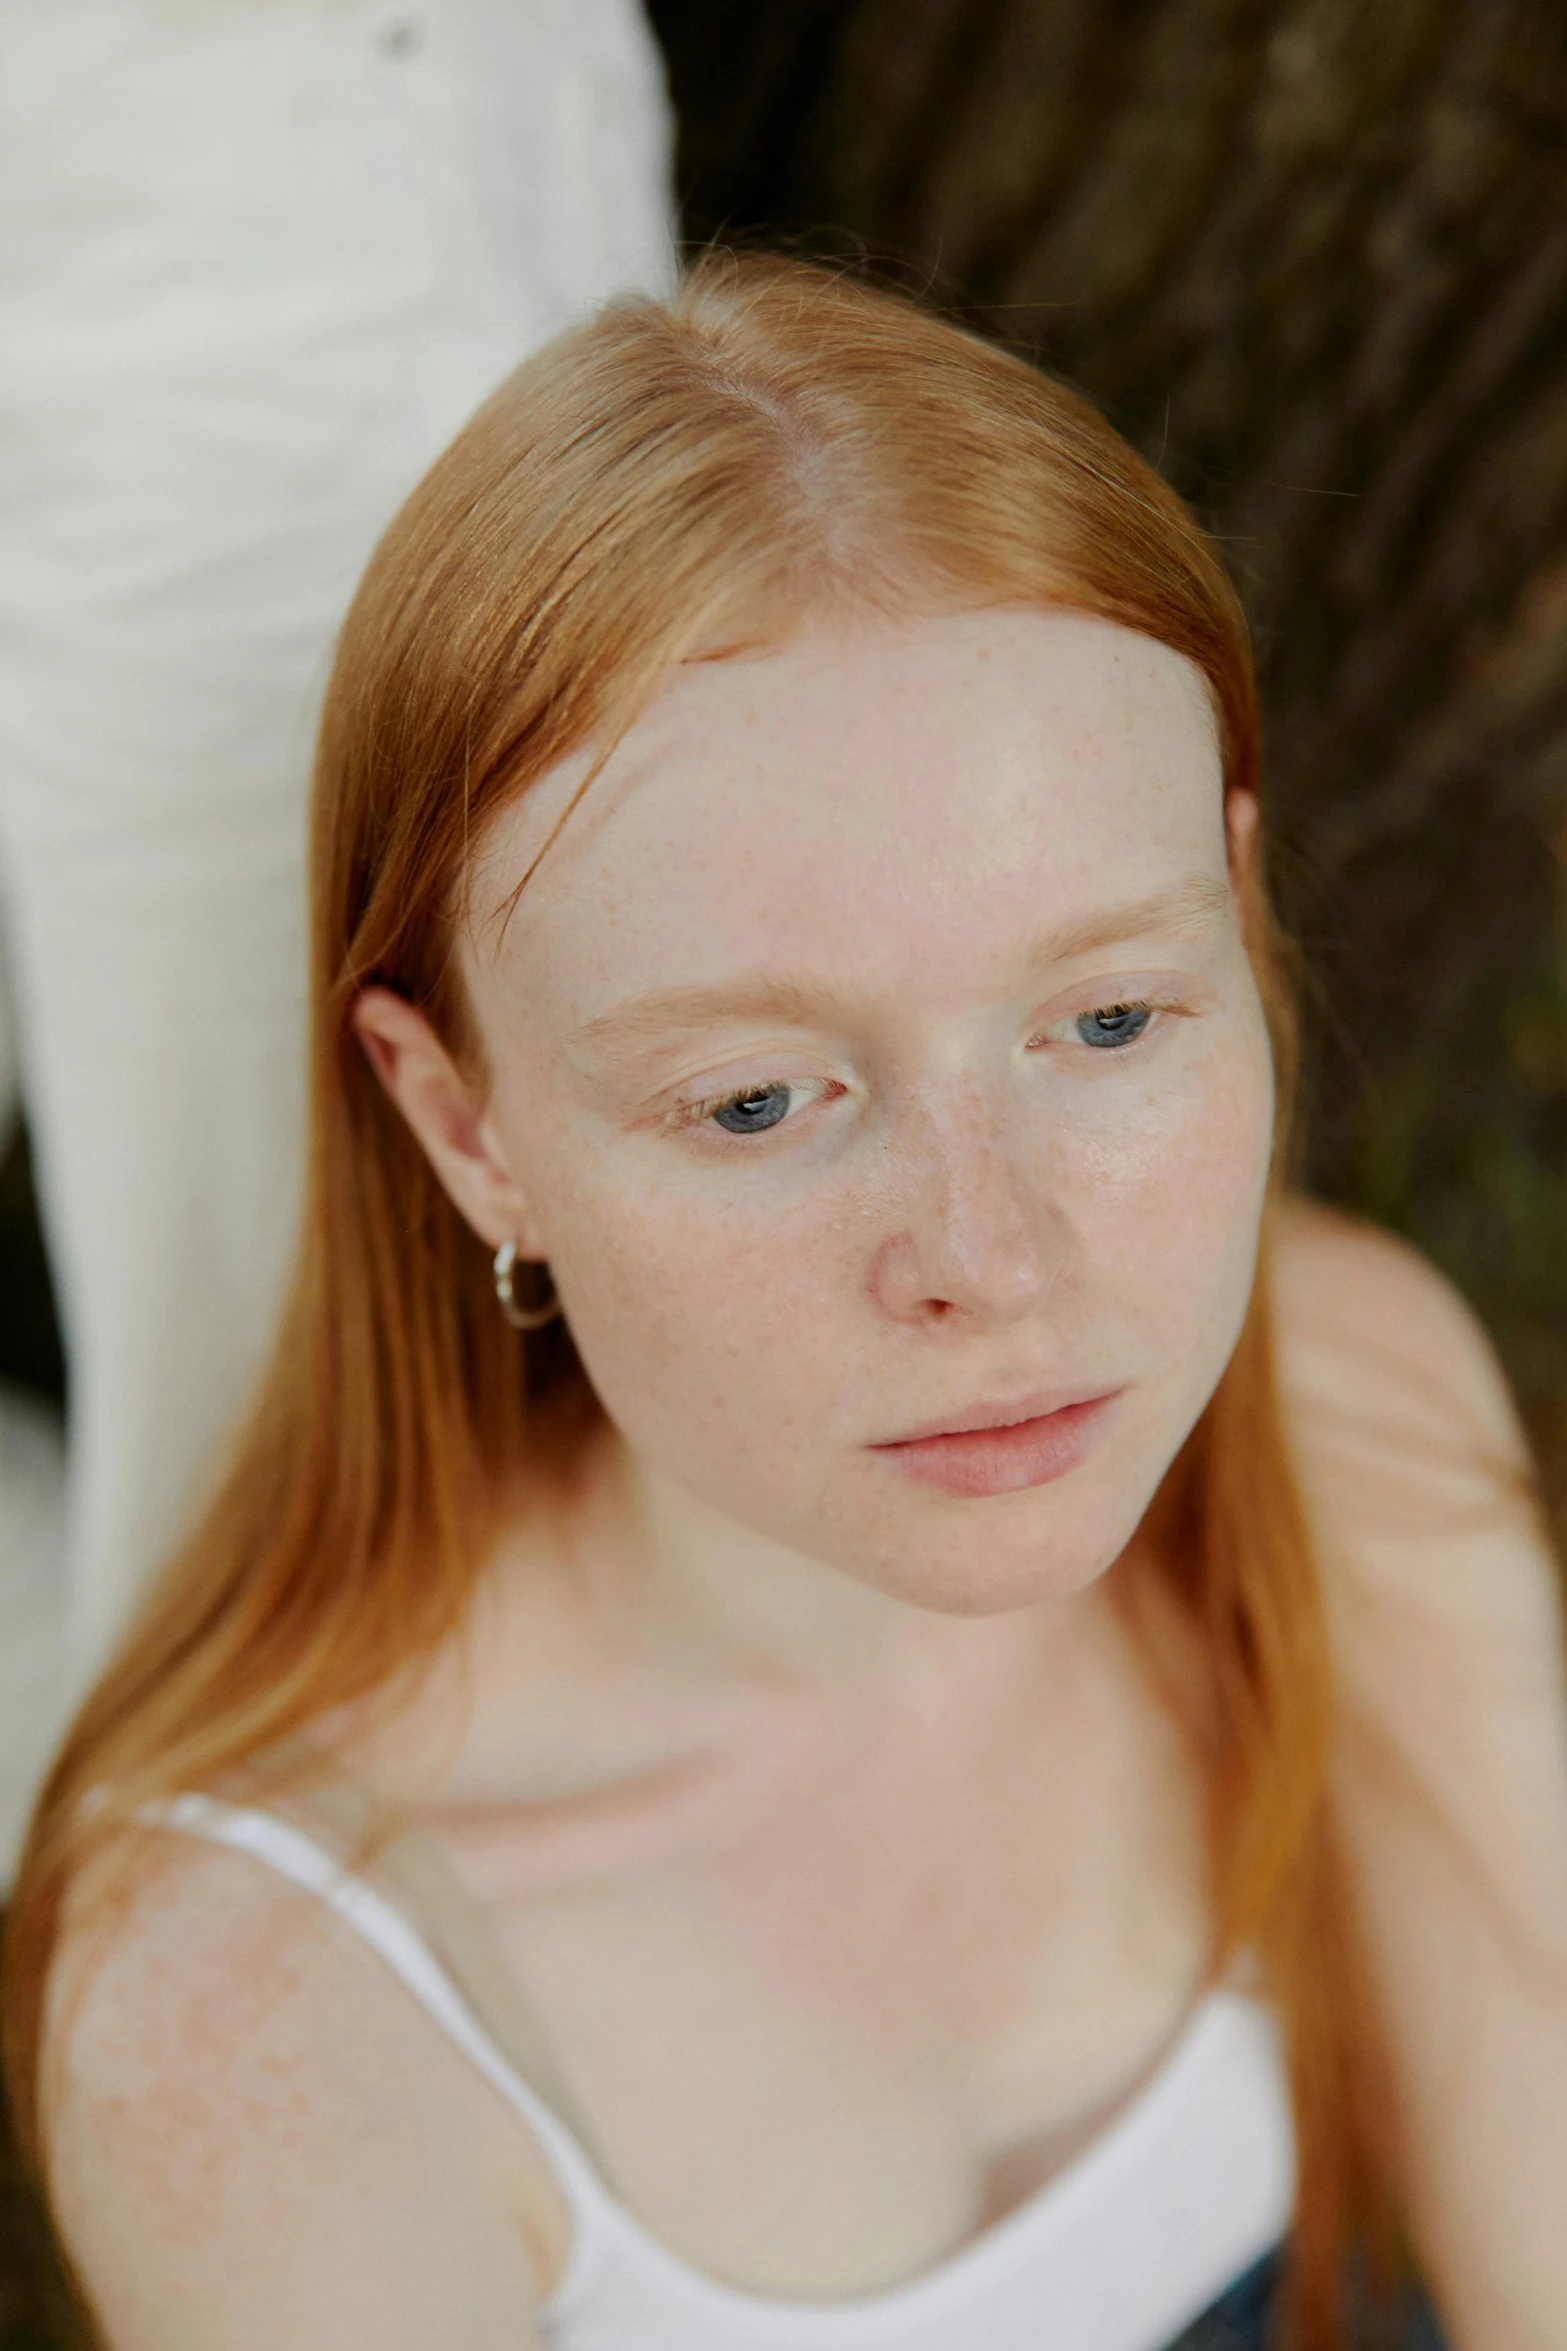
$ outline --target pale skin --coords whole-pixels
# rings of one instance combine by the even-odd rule
[[[1218,1379],[1247,1307],[1270,1148],[1272,1075],[1235,897],[1256,811],[1222,789],[1211,719],[1196,675],[1164,647],[1072,614],[1011,610],[807,629],[771,651],[678,670],[613,756],[502,922],[500,910],[582,772],[572,761],[504,816],[483,846],[460,950],[493,1081],[476,1088],[418,1012],[383,989],[360,1000],[358,1034],[452,1198],[484,1242],[546,1260],[608,1419],[559,1518],[520,1523],[492,1563],[466,1653],[354,1766],[435,1793],[433,1833],[562,2059],[601,2157],[645,2221],[687,2260],[764,2295],[846,2297],[919,2274],[1032,2190],[1102,2125],[1180,2029],[1206,1958],[1196,1787],[1105,1600],[1163,1471]],[[1303,1204],[1289,1220],[1277,1290],[1287,1411],[1318,1533],[1343,1684],[1401,1762],[1347,1728],[1334,1769],[1394,2044],[1403,2164],[1418,2250],[1455,2351],[1558,2351],[1567,2334],[1567,1713],[1558,1594],[1544,1539],[1506,1481],[1522,1444],[1485,1340],[1439,1276],[1401,1245]],[[61,2216],[117,2346],[518,2346],[568,2252],[562,2205],[524,2128],[343,1930],[239,1857],[181,1850],[130,1921],[73,2024],[54,2142]],[[1081,1460],[1053,1480],[975,1496],[920,1483],[877,1447],[973,1405],[1088,1389],[1111,1396]]]

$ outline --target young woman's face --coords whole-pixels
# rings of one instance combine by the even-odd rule
[[[464,968],[496,1080],[485,1125],[527,1208],[522,1241],[547,1257],[579,1351],[608,1414],[645,1468],[735,1525],[924,1607],[977,1613],[1082,1588],[1122,1550],[1224,1367],[1247,1309],[1270,1146],[1273,1090],[1265,1026],[1233,895],[1215,730],[1196,672],[1170,650],[1081,615],[1007,609],[897,623],[814,629],[764,655],[681,667],[627,738],[546,853],[505,926],[493,919],[583,772],[574,760],[499,822],[480,863]]]

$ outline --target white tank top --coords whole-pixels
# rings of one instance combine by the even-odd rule
[[[790,2302],[737,2290],[710,2278],[662,2246],[610,2192],[573,2135],[506,2059],[434,1953],[392,1902],[299,1830],[270,1813],[187,1794],[143,1815],[250,1855],[317,1896],[376,1951],[529,2128],[553,2169],[572,2216],[572,2243],[566,2273],[536,2317],[547,2351],[1074,2351],[1163,2351],[1227,2286],[1282,2239],[1294,2208],[1294,2137],[1275,2024],[1261,2002],[1231,1989],[1208,1992],[1156,2072],[1096,2139],[1030,2199],[937,2266],[900,2287],[840,2302]]]

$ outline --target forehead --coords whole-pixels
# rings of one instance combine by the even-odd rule
[[[477,862],[464,960],[480,1011],[497,985],[526,987],[532,1008],[586,1021],[626,990],[708,982],[767,964],[828,971],[836,982],[920,987],[948,954],[1005,953],[1017,938],[1152,894],[1197,872],[1223,873],[1222,781],[1213,718],[1201,677],[1179,654],[1127,630],[1074,613],[1005,609],[835,628],[816,626],[759,655],[682,665],[655,696],[547,849],[504,925],[496,914],[543,846],[589,764],[585,753],[563,763],[497,820]]]

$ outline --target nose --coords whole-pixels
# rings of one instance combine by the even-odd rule
[[[1037,1138],[1019,1132],[979,1085],[969,1084],[912,1106],[889,1141],[891,1226],[876,1250],[871,1281],[879,1304],[901,1320],[930,1324],[962,1318],[1000,1326],[1022,1319],[1039,1306],[1053,1283],[1059,1251],[1055,1213],[1047,1200]]]

